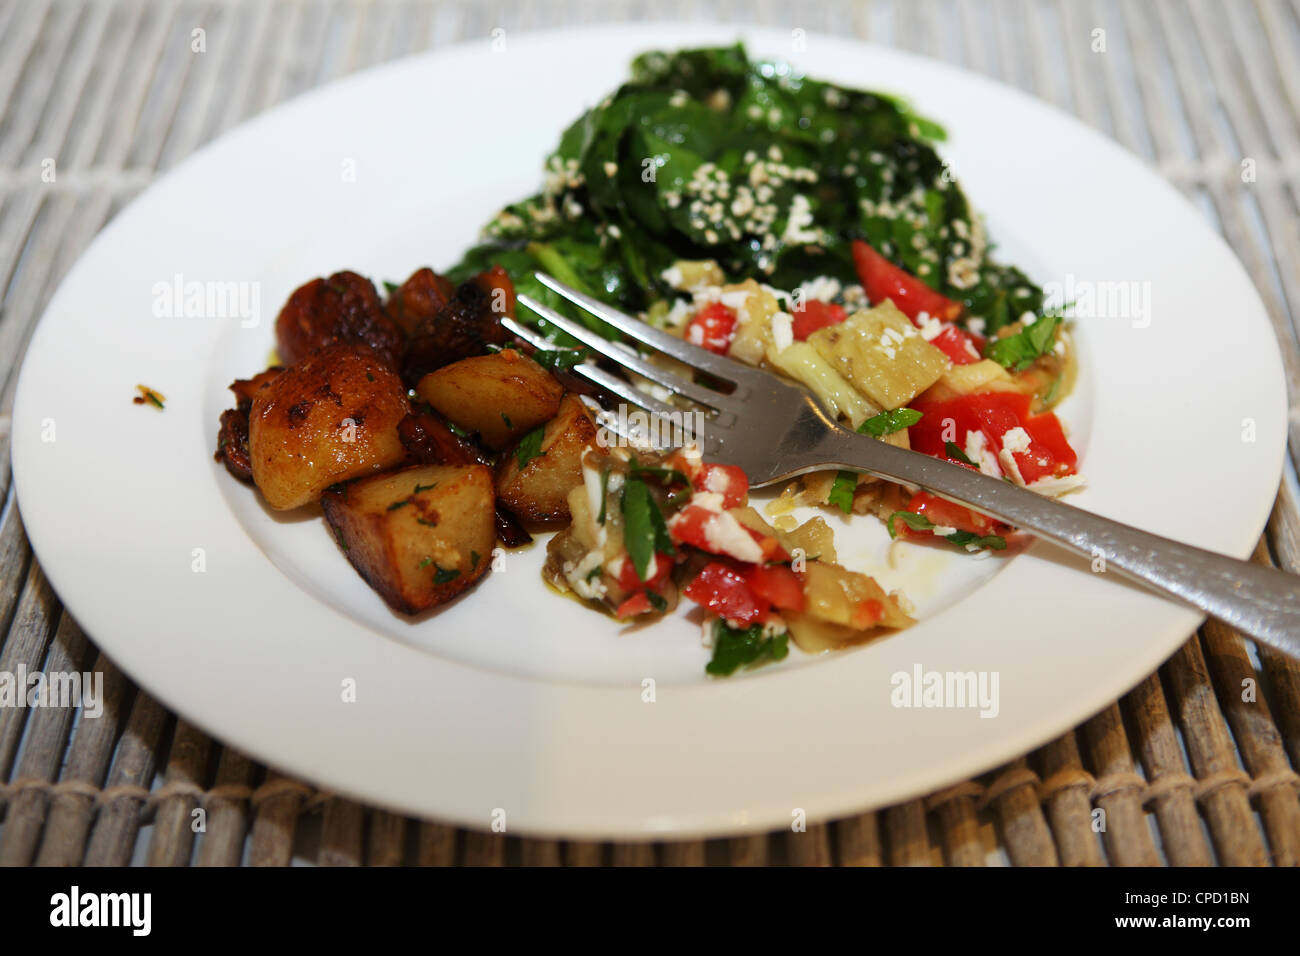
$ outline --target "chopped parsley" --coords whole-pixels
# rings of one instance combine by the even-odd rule
[[[584,350],[564,347],[558,347],[551,349],[539,349],[533,353],[532,359],[542,367],[552,371],[571,369],[582,361],[585,355]]]
[[[476,551],[471,551],[471,570],[476,570],[482,556]]]
[[[432,558],[426,555],[421,561],[418,566],[421,569],[425,568],[433,562]]]
[[[519,442],[514,453],[518,467],[522,470],[532,459],[544,456],[545,452],[541,450],[545,426],[539,426],[524,436]]]
[[[621,508],[624,519],[624,539],[627,550],[639,579],[643,581],[648,580],[648,569],[657,552],[669,555],[676,554],[661,511],[645,483],[638,477],[630,477],[625,481],[621,502]]]
[[[453,422],[449,420],[446,423],[448,429],[455,435],[462,438],[468,438],[470,433]]]
[[[994,550],[1005,550],[1007,546],[1004,537],[997,535],[980,536],[968,531],[958,530],[943,537],[950,542],[967,549],[976,548],[986,548]],[[890,515],[887,524],[891,538],[896,537],[895,519],[900,519],[910,528],[915,531],[932,531],[936,526],[926,516],[906,511],[897,511]]]
[[[866,419],[858,429],[858,433],[865,434],[878,438],[894,433],[917,423],[922,417],[922,413],[913,409],[905,408],[897,408]]]
[[[978,467],[954,441],[945,441],[945,448],[946,454],[951,458],[963,463],[974,467]]]
[[[597,519],[598,524],[602,525],[605,523],[607,514],[608,485],[611,469],[608,465],[602,469],[601,476],[601,505],[599,515]]]
[[[659,613],[666,613],[668,609],[668,602],[663,596],[654,591],[646,590],[645,593],[647,598],[654,609]]]
[[[435,565],[434,584],[439,585],[446,584],[459,577],[461,573],[458,569],[443,569]]]
[[[505,412],[501,412],[500,415],[507,428],[513,430],[514,427],[509,416]]]
[[[390,296],[396,292],[400,288],[399,284],[393,282],[388,280],[384,280],[383,284],[387,292]]]
[[[846,514],[852,514],[852,509],[854,492],[857,486],[858,478],[857,473],[850,471],[840,471],[836,477],[827,498],[828,503],[837,506]]]
[[[986,357],[990,358],[1011,371],[1022,371],[1034,362],[1034,360],[1050,351],[1054,344],[1056,330],[1062,320],[1061,314],[1049,312],[1015,334],[991,340],[985,350]]]
[[[1005,550],[1007,545],[1004,537],[997,535],[980,536],[970,532],[958,530],[953,534],[946,536],[947,540],[968,549],[975,548],[986,548],[994,550]]]
[[[635,456],[632,456],[630,462],[630,474],[636,477],[646,477],[655,479],[666,485],[682,484],[689,485],[689,479],[684,473],[677,469],[658,467],[648,467],[640,465]]]
[[[391,512],[410,504],[411,502],[409,498],[392,503],[388,506],[387,511]]]
[[[426,485],[421,485],[417,482],[412,493],[416,494],[436,488],[438,483],[436,482]]]
[[[723,620],[717,620],[714,626],[713,655],[705,669],[708,674],[715,676],[729,676],[739,668],[757,666],[769,661],[780,661],[788,655],[788,633],[764,638],[762,624],[755,624],[743,630],[731,628]]]

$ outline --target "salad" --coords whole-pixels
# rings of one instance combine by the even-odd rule
[[[996,260],[982,222],[934,147],[944,132],[896,98],[813,80],[780,63],[755,61],[736,46],[643,55],[633,62],[630,80],[564,130],[537,193],[505,207],[486,226],[482,241],[443,274],[424,268],[380,294],[370,279],[346,271],[295,290],[276,321],[278,362],[232,387],[238,402],[222,415],[216,457],[278,509],[319,506],[346,558],[395,611],[413,616],[452,599],[489,573],[503,548],[525,546],[539,530],[552,530],[543,575],[555,589],[625,621],[653,620],[689,603],[701,619],[711,675],[785,658],[791,638],[808,653],[847,646],[913,623],[908,598],[838,563],[829,516],[875,515],[893,536],[986,556],[1005,549],[1014,530],[969,508],[899,484],[840,470],[803,476],[758,511],[740,468],[702,459],[697,446],[657,448],[612,437],[599,415],[612,399],[580,374],[591,355],[559,329],[515,303],[520,290],[612,338],[618,333],[567,304],[534,278],[540,270],[698,346],[802,383],[848,428],[1054,496],[1080,486],[1076,455],[1053,409],[1074,383],[1075,356],[1064,320],[1022,271]],[[533,324],[556,344],[540,351],[515,341],[502,317]],[[632,376],[637,387],[689,408],[651,381]],[[800,524],[792,512],[806,504],[823,512]],[[646,358],[689,376],[691,371],[658,354]]]

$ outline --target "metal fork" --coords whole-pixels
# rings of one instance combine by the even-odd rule
[[[853,432],[837,423],[807,389],[765,371],[711,352],[648,325],[540,272],[536,279],[560,296],[632,339],[735,388],[724,394],[646,361],[642,356],[523,294],[517,298],[530,310],[608,359],[710,410],[701,446],[706,457],[743,468],[754,487],[772,484],[815,470],[848,469],[918,486],[1094,559],[1150,587],[1215,617],[1242,633],[1300,658],[1300,576],[1242,561],[1139,530],[976,471]],[[680,416],[682,410],[637,389],[626,380],[590,363],[576,365],[573,371],[653,415]],[[507,318],[509,330],[538,349],[554,349],[556,343]]]

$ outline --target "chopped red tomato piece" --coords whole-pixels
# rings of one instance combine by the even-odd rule
[[[672,517],[668,523],[670,535],[675,542],[688,545],[708,551],[713,550],[707,536],[707,526],[718,513],[696,505],[688,505],[676,515]]]
[[[842,306],[817,300],[810,300],[802,303],[792,311],[792,334],[795,341],[804,341],[814,332],[822,328],[844,322],[848,316]]]
[[[711,562],[686,587],[682,593],[690,599],[728,620],[746,624],[752,624],[764,619],[770,610],[770,603],[754,593],[741,571],[720,562]]]
[[[981,360],[982,354],[973,336],[955,325],[948,325],[936,336],[930,340],[930,344],[940,349],[956,366],[971,364]]]
[[[674,564],[674,557],[664,554],[656,554],[653,572],[648,580],[642,581],[638,576],[634,562],[629,558],[625,558],[620,569],[618,577],[618,584],[624,589],[629,591],[648,588],[657,590],[670,577]]]
[[[1052,412],[1030,415],[1030,396],[1016,392],[990,392],[964,396],[942,402],[916,403],[915,409],[922,412],[922,419],[909,428],[909,441],[913,449],[938,457],[957,460],[948,453],[947,442],[952,441],[964,452],[970,431],[981,431],[989,455],[999,460],[1010,431],[1023,429],[1022,443],[1026,447],[1013,449],[1010,454],[1025,485],[1045,478],[1073,474],[1077,465],[1077,455],[1068,442],[1059,421]]]
[[[620,619],[624,619],[641,615],[652,611],[652,606],[647,594],[643,591],[639,591],[622,602],[615,611],[615,616]]]
[[[805,606],[805,598],[802,581],[792,569],[782,564],[774,565],[756,565],[747,569],[744,575],[746,581],[755,595],[769,602],[773,607],[784,610],[802,611]]]
[[[747,526],[742,526],[760,547],[764,561],[789,561],[790,556],[775,537],[763,533]]]
[[[710,304],[699,310],[689,324],[686,331],[687,341],[719,354],[724,354],[728,351],[737,323],[737,312],[720,302]]]
[[[852,242],[852,252],[857,272],[868,297],[874,305],[888,298],[906,315],[915,322],[922,311],[939,320],[952,321],[960,315],[962,306],[944,296],[891,262],[862,240]]]
[[[1030,449],[1015,456],[1024,481],[1029,485],[1041,479],[1072,474],[1077,470],[1077,454],[1069,444],[1058,418],[1051,411],[1029,418],[1024,422],[1023,427],[1030,437]]]
[[[857,629],[865,629],[874,625],[883,619],[885,611],[883,603],[875,599],[869,599],[858,603],[851,616],[851,625]]]
[[[948,527],[982,536],[1002,533],[1006,526],[967,507],[922,491],[913,495],[903,510],[921,515],[937,526]],[[922,538],[933,535],[929,530],[914,531],[900,518],[895,518],[895,533],[904,533],[908,536]]]
[[[691,478],[693,486],[697,491],[714,492],[722,495],[724,510],[743,505],[747,502],[748,480],[744,470],[737,466],[708,463],[702,466]]]

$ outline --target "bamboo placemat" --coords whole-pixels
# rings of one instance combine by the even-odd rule
[[[501,3],[339,0],[163,3],[156,0],[1,0],[0,5],[0,580],[0,670],[103,671],[107,712],[94,721],[66,709],[0,709],[0,859],[2,864],[614,864],[1121,865],[1300,864],[1300,667],[1211,623],[1128,695],[1070,733],[988,775],[884,810],[792,832],[732,840],[641,845],[561,843],[458,830],[363,807],[257,765],[168,712],[118,671],[62,609],[31,553],[13,495],[8,438],[18,362],[52,290],[96,232],[159,173],[243,119],[334,77],[392,58],[490,34],[611,20],[709,20],[851,35],[919,52],[994,76],[1070,111],[1152,163],[1199,206],[1244,262],[1270,311],[1291,383],[1300,382],[1300,232],[1300,1],[934,0],[733,3],[654,0]],[[1256,559],[1300,571],[1300,417],[1293,406],[1288,472]],[[193,810],[205,810],[205,832],[192,833]]]

